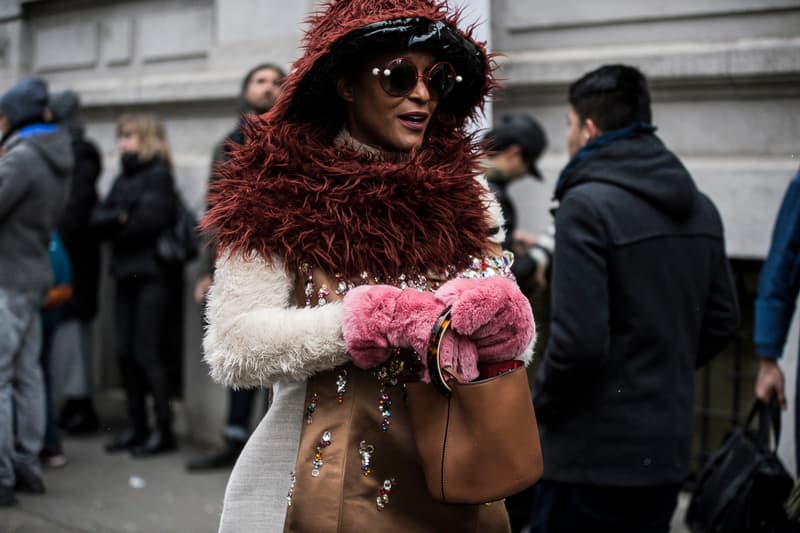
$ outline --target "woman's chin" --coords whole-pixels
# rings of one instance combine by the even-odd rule
[[[393,151],[409,153],[409,152],[420,149],[423,145],[424,141],[424,133],[420,133],[419,135],[405,135],[399,138],[393,143],[394,147],[389,149]]]

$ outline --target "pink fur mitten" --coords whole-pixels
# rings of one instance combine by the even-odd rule
[[[361,368],[370,368],[384,362],[389,356],[390,345],[387,336],[387,330],[394,319],[396,299],[402,291],[397,288],[385,285],[365,285],[351,289],[343,299],[342,332],[348,352],[356,365]]]
[[[433,293],[420,291],[415,289],[407,289],[401,291],[395,302],[395,313],[392,321],[387,330],[387,337],[391,346],[411,347],[425,360],[432,329],[437,319],[442,313],[446,306],[435,298]]]
[[[462,381],[471,381],[479,378],[478,359],[478,351],[474,342],[468,338],[457,333],[452,330],[446,332],[441,344],[440,357],[440,365],[444,368],[449,368],[456,372]],[[426,370],[421,380],[429,383],[429,377],[426,363]]]
[[[406,289],[401,292],[395,303],[395,316],[387,334],[391,346],[411,346],[421,358],[424,369],[422,381],[429,382],[427,367],[427,352],[433,325],[446,307],[443,303],[437,300],[433,293],[418,291],[414,289]],[[441,366],[454,368],[464,380],[471,380],[478,377],[477,363],[478,359],[477,349],[472,341],[454,332],[447,332],[442,342],[440,356]]]
[[[495,362],[511,359],[521,354],[534,337],[535,328],[531,306],[514,281],[501,277],[476,279],[456,279],[446,282],[435,294],[437,299],[444,304],[452,306],[451,317],[451,325],[455,332],[468,337],[475,342],[479,360],[483,362]]]
[[[426,369],[422,379],[428,381],[426,358],[428,345],[433,325],[446,306],[435,298],[433,293],[409,289],[402,290],[384,285],[357,287],[349,291],[343,300],[343,315],[342,330],[347,349],[356,365],[362,368],[369,368],[381,364],[389,358],[391,347],[410,347],[419,354]],[[477,351],[473,342],[454,332],[449,332],[443,340],[441,354],[442,365],[452,367],[465,379],[473,379],[478,376],[477,363]]]

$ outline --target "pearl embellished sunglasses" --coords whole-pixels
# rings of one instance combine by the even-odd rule
[[[459,83],[464,79],[459,75],[457,75],[453,66],[446,62],[440,62],[433,65],[424,73],[420,74],[414,62],[408,58],[402,57],[389,61],[383,68],[375,67],[371,71],[373,76],[378,77],[382,88],[389,95],[395,97],[407,96],[413,89],[421,78],[429,92],[431,99],[437,101],[442,100],[447,97],[454,87],[455,83]]]

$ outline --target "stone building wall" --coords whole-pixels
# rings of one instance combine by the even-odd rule
[[[562,2],[555,0],[494,0],[493,36],[495,48],[504,52],[504,74],[508,79],[505,98],[495,105],[495,115],[514,110],[525,110],[540,118],[552,141],[542,166],[549,181],[541,188],[529,183],[519,191],[521,201],[529,205],[522,223],[535,228],[546,224],[546,213],[536,207],[545,204],[560,169],[565,165],[566,95],[568,84],[595,67],[608,63],[627,63],[639,67],[652,81],[654,121],[659,127],[658,135],[681,157],[698,182],[719,206],[726,226],[729,254],[739,258],[762,258],[766,252],[777,205],[787,183],[800,164],[800,0],[682,0],[670,2],[615,0],[598,4],[589,0]]]

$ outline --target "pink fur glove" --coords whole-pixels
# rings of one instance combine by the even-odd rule
[[[403,291],[397,288],[385,285],[365,285],[351,289],[343,299],[343,307],[342,330],[347,350],[355,364],[361,368],[371,368],[384,362],[389,356],[390,345],[387,336],[387,329],[394,319],[397,296]]]
[[[436,291],[435,296],[441,303],[451,306],[451,327],[458,333],[467,337],[475,343],[479,361],[484,362],[497,362],[512,359],[520,355],[533,339],[535,332],[532,310],[529,302],[519,289],[514,281],[501,277],[492,277],[479,279],[456,279],[449,281]]]
[[[365,286],[351,289],[343,299],[343,314],[342,329],[346,347],[354,363],[361,368],[370,368],[380,364],[388,359],[391,347],[410,347],[419,354],[426,369],[422,379],[428,382],[426,355],[432,327],[445,308],[445,304],[437,300],[433,293],[409,289],[403,290],[385,285]],[[454,368],[465,380],[478,377],[476,348],[471,341],[454,333],[448,333],[443,340],[441,354],[442,365]]]

